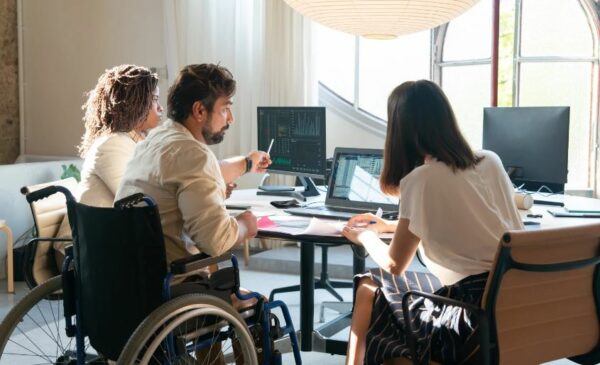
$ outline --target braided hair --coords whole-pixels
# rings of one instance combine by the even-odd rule
[[[87,93],[87,100],[82,106],[84,113],[85,132],[78,148],[80,156],[84,157],[91,146],[98,137],[108,134],[120,132],[130,132],[143,123],[147,117],[152,107],[152,94],[158,84],[158,76],[147,68],[134,65],[120,65],[107,70],[100,76],[94,89]]]

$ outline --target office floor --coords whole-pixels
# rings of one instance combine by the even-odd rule
[[[244,287],[259,291],[267,295],[272,288],[298,284],[300,278],[292,272],[297,270],[299,258],[299,249],[295,246],[288,246],[279,249],[262,252],[253,256],[248,268],[241,267],[241,283]],[[330,272],[337,277],[350,277],[351,270],[349,266],[352,262],[351,251],[344,247],[330,248]],[[24,282],[18,282],[16,286],[16,294],[10,295],[5,293],[5,283],[0,286],[0,318],[3,318],[8,311],[28,290]],[[334,365],[344,364],[345,357],[341,356],[318,353],[306,353],[302,352],[303,363],[307,364]],[[299,324],[299,292],[282,294],[276,298],[286,301],[296,328]],[[322,290],[317,290],[315,294],[315,326],[319,325],[319,315],[322,302],[336,301],[331,295]],[[346,301],[350,301],[352,293],[350,289],[337,289]],[[338,313],[326,308],[324,312],[325,320],[334,318]],[[283,364],[293,364],[293,355],[284,353]],[[559,360],[547,364],[558,365],[575,364],[567,360]],[[342,338],[348,338],[348,329],[338,334]],[[320,261],[320,253],[318,249],[314,256]],[[373,262],[368,259],[367,266],[374,266]],[[316,267],[315,272],[319,272],[319,267]],[[419,268],[414,264],[413,268]]]

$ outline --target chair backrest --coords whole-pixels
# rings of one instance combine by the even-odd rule
[[[64,195],[58,193],[44,199],[34,202],[30,204],[33,218],[36,237],[55,237],[66,213],[66,204]],[[25,195],[32,192],[36,191],[48,186],[62,186],[67,188],[74,194],[77,189],[77,181],[72,177],[66,179],[45,183],[28,186],[21,188],[21,193]]]
[[[600,268],[600,223],[566,228],[509,232],[503,236],[496,259],[495,265],[487,284],[483,306],[491,321],[491,332],[492,343],[497,342],[497,356],[500,364],[539,363],[584,354],[596,360],[587,363],[597,363],[599,358]]]
[[[56,257],[53,252],[53,242],[46,240],[40,239],[31,244],[27,251],[27,257],[24,263],[24,275],[28,285],[32,288],[52,277],[60,274],[60,268]],[[31,210],[34,223],[34,237],[39,238],[55,238],[63,221],[67,211],[65,198],[63,194],[58,193],[52,195],[47,198],[30,203]],[[25,195],[32,192],[37,191],[48,186],[63,186],[73,193],[77,190],[77,181],[72,177],[65,179],[51,182],[28,186],[21,188],[21,193]]]
[[[146,316],[163,302],[162,293],[163,280],[167,272],[167,266],[163,235],[158,210],[155,206],[119,208],[101,208],[68,201],[67,206],[73,235],[76,289],[81,311],[81,322],[84,333],[89,336],[90,342],[95,349],[110,359],[116,359],[133,331]]]

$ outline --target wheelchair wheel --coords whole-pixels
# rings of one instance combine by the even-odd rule
[[[62,288],[61,276],[56,276],[33,289],[15,305],[0,324],[0,364],[59,364],[74,364],[76,357],[75,339],[68,337],[65,332],[65,319],[63,315],[63,302],[60,292]],[[86,338],[86,364],[105,364],[92,349]]]
[[[244,321],[231,305],[216,297],[200,294],[187,294],[165,303],[150,314],[138,327],[124,348],[117,364],[123,365],[140,364],[240,364],[253,365],[258,364],[253,342],[248,329]]]

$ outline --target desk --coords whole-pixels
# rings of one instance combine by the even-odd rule
[[[339,236],[295,235],[263,230],[259,230],[258,237],[263,238],[300,242],[300,322],[299,331],[300,347],[302,351],[314,351],[344,355],[346,352],[347,342],[328,338],[349,326],[351,318],[351,313],[342,314],[332,321],[324,324],[315,329],[314,324],[314,258],[315,244],[352,244],[346,238]],[[269,202],[275,200],[286,200],[292,198],[272,196],[257,196],[255,189],[234,190],[231,197],[226,203],[230,204],[251,205],[254,212],[258,215],[273,213],[281,215],[286,213],[271,206]],[[365,272],[365,250],[357,245],[353,261],[353,270],[355,274]],[[307,199],[309,203],[323,201],[324,195]]]
[[[540,226],[527,226],[526,229],[539,228],[555,228],[580,225],[595,223],[600,222],[600,218],[568,218],[562,217],[558,218],[551,215],[547,210],[557,210],[562,208],[557,206],[543,205],[539,205],[535,204],[530,210],[518,210],[523,220],[530,221],[540,221]],[[600,199],[596,199],[565,195],[563,196],[558,195],[547,197],[538,194],[534,194],[534,199],[553,200],[564,202],[565,206],[570,207],[573,209],[574,207],[600,211]],[[541,214],[543,218],[531,218],[527,217],[527,214]]]
[[[314,243],[351,244],[343,237],[300,235],[293,235],[259,230],[258,237],[300,242],[301,255],[300,260],[301,273],[300,278],[300,331],[301,351],[314,351],[344,355],[346,352],[347,342],[328,338],[350,325],[350,313],[343,314],[332,321],[314,329]],[[551,228],[587,224],[600,222],[600,219],[584,218],[555,218],[548,213],[547,209],[556,209],[560,207],[544,205],[536,205],[527,211],[519,210],[523,220],[540,221],[540,226],[526,226],[527,229]],[[275,212],[279,214],[284,214],[281,210],[277,210],[268,203],[273,200],[285,200],[290,198],[271,196],[256,196],[256,189],[235,190],[227,203],[251,205],[254,212],[259,215]],[[567,206],[583,206],[600,210],[600,200],[569,196],[565,196],[554,199],[563,199]],[[354,273],[364,272],[365,268],[364,259],[357,258],[355,254],[353,262]],[[321,195],[320,197],[308,198],[309,203],[321,201],[325,198]],[[529,214],[541,214],[543,218],[529,218],[525,216]],[[360,250],[360,255],[365,256],[363,247],[355,246]]]

